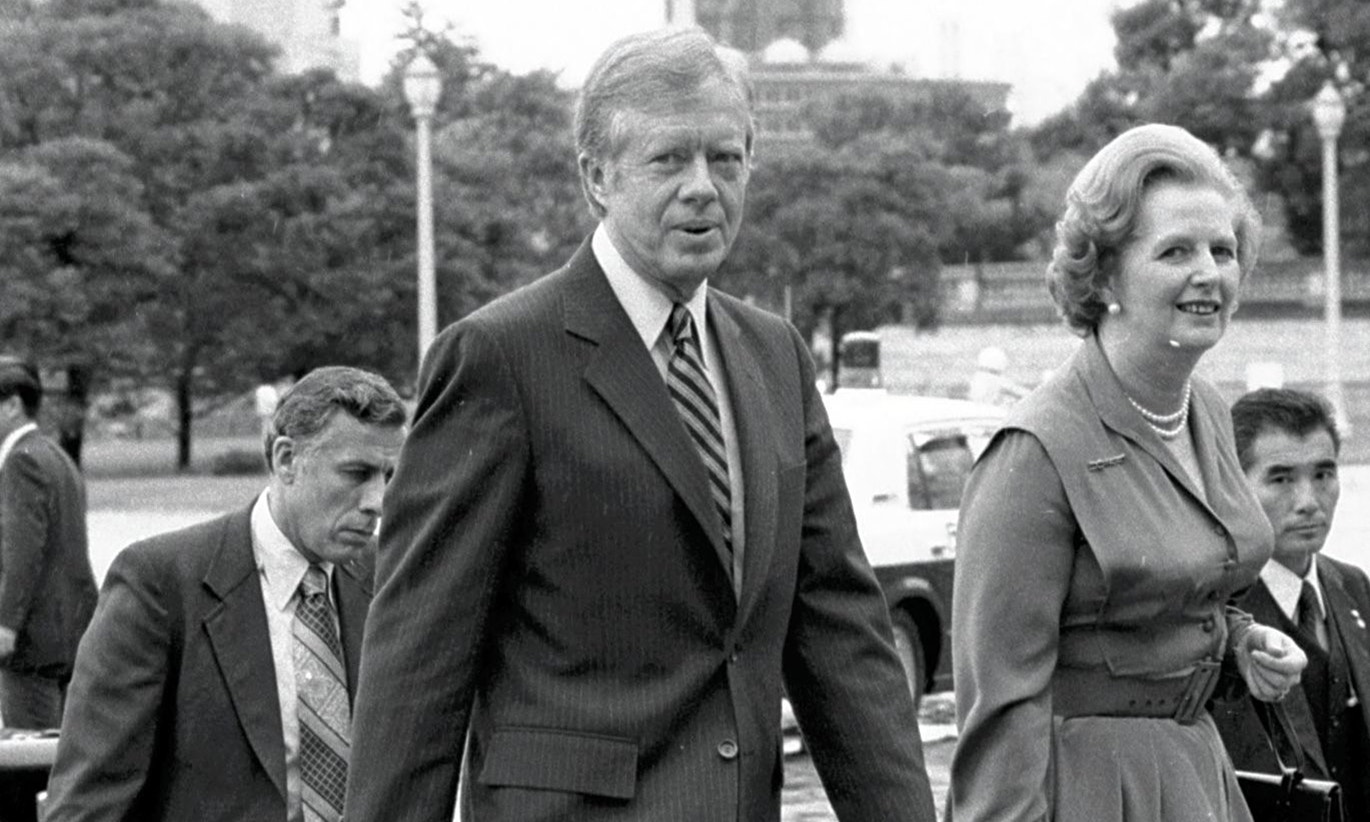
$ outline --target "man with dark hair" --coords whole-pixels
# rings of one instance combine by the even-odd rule
[[[47,822],[84,820],[339,822],[350,758],[350,705],[356,682],[363,625],[370,598],[374,542],[385,488],[391,477],[405,431],[406,412],[400,398],[385,379],[360,369],[330,366],[312,371],[283,395],[266,436],[270,474],[268,488],[249,506],[217,519],[131,545],[114,558],[93,622],[79,650],[50,786]]]
[[[562,269],[477,311],[445,331],[425,355],[414,427],[387,500],[354,729],[359,769],[349,786],[349,822],[446,822],[460,786],[462,818],[476,822],[545,822],[603,820],[755,822],[780,818],[782,692],[787,690],[836,814],[841,820],[932,820],[933,808],[913,702],[892,642],[888,610],[863,551],[806,344],[786,321],[708,287],[738,233],[751,166],[754,129],[744,59],[696,30],[674,30],[630,37],[613,44],[592,68],[579,101],[576,126],[582,187],[599,226]]]
[[[1283,701],[1309,764],[1309,778],[1333,779],[1343,784],[1346,819],[1370,819],[1370,773],[1365,765],[1370,753],[1370,709],[1365,701],[1370,697],[1370,580],[1361,568],[1321,555],[1338,500],[1339,435],[1328,405],[1315,394],[1287,389],[1259,389],[1240,398],[1231,409],[1239,460],[1275,532],[1275,552],[1256,583],[1237,604],[1258,622],[1275,626],[1296,640],[1309,659],[1300,682]],[[1236,768],[1272,772],[1277,766],[1249,700],[1217,703],[1213,714]]]
[[[78,468],[58,444],[39,431],[36,421],[43,394],[38,369],[29,359],[0,355],[0,714],[6,727],[38,729],[58,728],[77,645],[91,618],[97,593],[88,551],[85,486]]]

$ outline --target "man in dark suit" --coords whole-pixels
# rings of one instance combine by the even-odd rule
[[[339,822],[348,763],[350,700],[355,687],[364,619],[370,598],[374,540],[384,491],[398,456],[407,416],[401,399],[384,379],[359,369],[328,366],[305,375],[281,400],[266,438],[270,483],[256,502],[232,514],[135,544],[118,554],[108,573],[92,625],[80,647],[49,789],[48,822],[109,820]]]
[[[0,714],[6,727],[37,729],[55,728],[60,724],[64,699],[78,643],[93,615],[97,593],[87,545],[85,488],[79,469],[58,444],[37,430],[36,420],[43,393],[36,365],[22,357],[0,356]]]
[[[1275,553],[1256,583],[1238,604],[1258,622],[1275,626],[1295,639],[1309,659],[1301,681],[1283,701],[1308,762],[1308,777],[1337,780],[1343,787],[1347,820],[1370,819],[1370,734],[1370,710],[1366,701],[1370,696],[1370,580],[1360,568],[1319,554],[1328,533],[1339,496],[1338,471],[1339,435],[1328,405],[1314,394],[1286,389],[1259,389],[1240,398],[1231,409],[1240,462],[1275,532]],[[1277,765],[1249,700],[1218,703],[1213,714],[1236,768],[1273,773]]]
[[[744,61],[696,30],[629,37],[611,46],[590,72],[575,115],[583,189],[600,225],[564,268],[466,317],[443,333],[425,358],[414,426],[387,500],[354,729],[356,757],[368,763],[349,784],[348,822],[449,821],[460,782],[462,817],[482,822],[575,820],[762,821],[780,818],[782,687],[787,690],[836,813],[843,820],[931,820],[933,809],[914,707],[894,648],[885,603],[859,543],[839,460],[805,344],[790,324],[707,286],[737,235],[752,158],[753,130]]]

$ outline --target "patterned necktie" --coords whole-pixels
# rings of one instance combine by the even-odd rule
[[[674,346],[667,369],[667,386],[671,397],[704,463],[709,479],[711,495],[720,516],[725,545],[732,550],[731,494],[726,453],[718,404],[713,387],[708,379],[692,316],[684,305],[678,303],[673,306],[669,323]]]
[[[293,624],[293,658],[298,696],[297,713],[299,732],[298,762],[301,780],[301,804],[305,822],[339,822],[342,814],[350,746],[350,707],[334,613],[327,594],[327,576],[319,566],[310,564],[300,587],[300,597]]]
[[[1296,610],[1299,629],[1322,648],[1323,645],[1318,628],[1322,620],[1320,609],[1312,583],[1304,579]]]

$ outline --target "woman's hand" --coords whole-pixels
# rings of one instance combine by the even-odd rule
[[[1249,691],[1255,697],[1266,702],[1282,700],[1293,686],[1299,683],[1301,673],[1307,663],[1306,656],[1293,640],[1279,630],[1260,624],[1252,624],[1240,637],[1234,647],[1236,662]]]

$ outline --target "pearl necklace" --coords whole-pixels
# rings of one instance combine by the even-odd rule
[[[1186,428],[1192,385],[1191,381],[1186,381],[1180,406],[1177,411],[1166,415],[1159,414],[1144,407],[1124,392],[1125,397],[1135,410],[1141,414],[1148,426],[1160,437],[1167,440],[1177,437]]]

